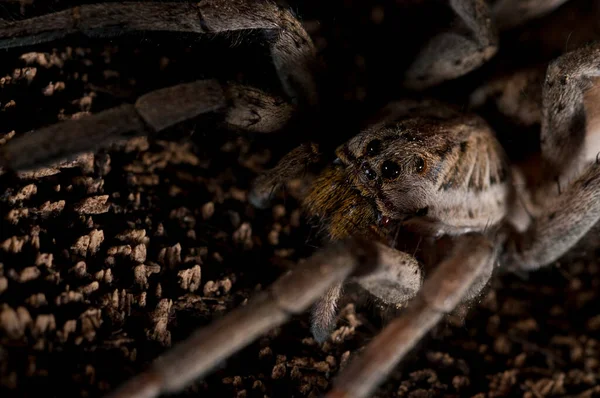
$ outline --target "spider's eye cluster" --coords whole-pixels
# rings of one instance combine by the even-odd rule
[[[417,158],[415,161],[415,170],[419,173],[423,173],[426,169],[426,165],[425,160],[421,157],[417,157]]]
[[[390,161],[384,161],[381,167],[381,174],[384,179],[392,180],[398,177],[400,173],[400,167],[397,163]]]
[[[380,151],[381,147],[381,141],[377,139],[370,141],[367,146],[366,151],[366,155],[369,156],[373,156],[377,155]]]

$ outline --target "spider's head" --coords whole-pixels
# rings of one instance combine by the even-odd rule
[[[365,130],[340,147],[336,152],[340,163],[346,166],[352,181],[363,195],[375,200],[378,208],[382,215],[394,219],[401,219],[428,208],[430,192],[434,188],[435,176],[442,154],[448,146],[448,139],[426,127],[421,119],[412,119],[379,128]]]
[[[501,181],[499,174],[504,165],[500,147],[490,130],[476,118],[456,118],[444,119],[432,117],[414,117],[382,126],[378,126],[365,130],[337,149],[338,162],[344,165],[351,182],[363,195],[373,200],[381,216],[394,220],[406,220],[413,217],[430,217],[450,224],[463,223],[458,215],[464,213],[466,218],[473,213],[473,219],[477,218],[479,196],[491,192],[495,196],[496,189],[494,185]],[[466,199],[471,195],[473,200]]]

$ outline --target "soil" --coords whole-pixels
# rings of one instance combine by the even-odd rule
[[[136,138],[106,151],[81,156],[74,161],[17,176],[5,173],[0,178],[0,397],[36,397],[41,386],[46,396],[102,396],[149,365],[152,360],[196,329],[242,305],[318,247],[314,229],[303,220],[293,189],[279,194],[271,208],[259,211],[247,202],[250,181],[303,137],[243,135],[220,130],[212,117],[183,123],[160,137]],[[376,393],[375,397],[585,397],[600,396],[600,276],[596,229],[565,260],[526,276],[498,275],[463,323],[446,321],[419,345]],[[3,52],[0,67],[0,143],[39,127],[101,111],[158,88],[206,77],[233,78],[278,90],[264,47],[257,43],[230,48],[231,41],[215,38],[209,41],[169,34],[145,34],[106,40],[71,37],[48,44]],[[210,375],[186,389],[181,396],[232,397],[316,397],[327,390],[341,367],[373,338],[390,317],[390,311],[355,290],[348,290],[332,340],[318,346],[310,335],[308,315],[299,316],[266,334],[222,364]],[[307,2],[300,11],[320,50],[340,63],[349,59],[348,73],[340,74],[348,98],[359,104],[374,96],[362,70],[364,58],[347,45],[344,31],[331,28],[336,15],[330,8]],[[82,3],[25,1],[3,4],[2,18],[21,19]],[[369,28],[381,18],[382,10],[362,3],[342,15]]]

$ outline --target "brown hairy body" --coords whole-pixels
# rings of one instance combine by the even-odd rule
[[[306,214],[310,218],[320,227],[329,240],[339,240],[358,234],[364,235],[372,238],[383,239],[384,233],[379,227],[376,210],[372,202],[362,194],[352,182],[352,178],[341,165],[331,165],[321,172],[312,182],[308,194],[303,198],[302,205]]]

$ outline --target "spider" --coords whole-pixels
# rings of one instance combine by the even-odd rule
[[[447,314],[477,298],[496,268],[525,272],[550,264],[576,244],[600,218],[598,145],[595,136],[599,46],[591,45],[562,55],[542,68],[541,110],[534,98],[517,109],[503,109],[502,97],[540,80],[540,69],[496,79],[473,92],[472,105],[493,102],[505,115],[541,123],[541,155],[533,167],[511,162],[489,124],[480,116],[432,99],[405,99],[391,102],[366,123],[359,133],[337,148],[332,162],[316,143],[305,144],[285,155],[277,165],[256,180],[250,197],[256,207],[266,207],[273,192],[290,179],[301,177],[307,181],[303,204],[307,217],[316,219],[329,243],[241,309],[236,310],[173,348],[152,367],[113,393],[120,397],[145,397],[178,391],[262,333],[312,306],[312,330],[316,341],[326,340],[335,322],[337,303],[346,282],[354,282],[385,303],[407,306],[337,378],[328,397],[367,397],[412,347]],[[197,3],[115,3],[87,5],[27,20],[0,23],[0,48],[37,44],[77,32],[105,36],[128,31],[151,30],[217,34],[240,30],[259,30],[269,49],[282,86],[290,101],[285,102],[255,87],[206,79],[153,91],[139,98],[135,104],[117,107],[80,119],[63,122],[13,139],[0,150],[3,166],[16,171],[38,167],[137,134],[155,133],[202,114],[220,112],[227,127],[252,132],[270,132],[283,129],[298,112],[315,115],[324,106],[318,77],[321,68],[311,39],[290,10],[267,1],[207,0]],[[516,26],[553,10],[563,2],[529,2],[524,12],[515,13],[515,1],[495,1],[492,12],[482,0],[449,0],[448,7],[456,18],[449,28],[430,39],[404,73],[404,85],[413,89],[426,89],[470,73],[494,56],[497,50],[496,29]]]

